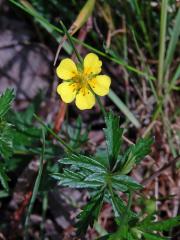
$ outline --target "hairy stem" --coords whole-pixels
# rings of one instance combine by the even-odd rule
[[[63,29],[64,33],[67,37],[73,49],[80,64],[82,65],[83,63],[82,59],[75,46],[74,45],[72,38],[65,26],[61,20],[60,23]]]

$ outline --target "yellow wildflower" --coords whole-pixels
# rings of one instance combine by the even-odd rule
[[[106,75],[98,75],[101,71],[102,62],[99,59],[97,55],[93,53],[90,53],[85,56],[83,63],[83,66],[78,66],[69,58],[62,60],[56,70],[58,77],[65,81],[63,83],[59,84],[57,88],[57,92],[65,103],[71,103],[75,98],[75,103],[77,107],[81,110],[90,109],[95,105],[95,98],[94,93],[100,96],[104,96],[108,94],[111,81],[110,77]]]

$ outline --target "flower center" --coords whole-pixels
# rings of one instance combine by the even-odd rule
[[[87,74],[84,72],[80,70],[79,70],[77,75],[74,77],[73,77],[72,81],[73,91],[80,92],[78,91],[82,91],[83,95],[86,95],[86,89],[88,94],[89,94],[89,85],[88,81],[92,79],[93,77],[93,75],[91,74]]]
[[[73,82],[77,84],[78,84],[79,88],[80,90],[80,88],[84,88],[87,87],[89,78],[90,76],[86,74],[84,74],[84,72],[79,71],[77,75],[73,78]]]

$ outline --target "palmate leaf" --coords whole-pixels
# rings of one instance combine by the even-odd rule
[[[119,154],[120,148],[122,142],[122,138],[123,130],[124,129],[120,128],[119,117],[115,115],[111,112],[109,112],[105,118],[106,124],[107,127],[104,130],[104,131],[106,138],[108,152],[110,167],[112,170],[117,160]]]
[[[78,229],[77,234],[85,234],[88,227],[88,226],[93,227],[94,221],[97,220],[98,217],[101,209],[102,207],[104,195],[104,190],[93,197],[91,199],[86,206],[84,206],[82,211],[78,216],[78,221],[76,225],[76,226]]]
[[[122,158],[121,158],[117,168],[116,171],[118,171],[121,173],[126,174],[130,172],[135,164],[139,163],[151,150],[151,146],[153,143],[153,138],[144,138],[140,139],[139,139],[136,144],[130,147],[126,152]]]
[[[3,93],[0,97],[0,118],[4,117],[4,116],[8,111],[11,106],[11,104],[14,98],[14,91],[11,89],[7,89],[4,94]]]
[[[60,160],[59,159],[59,163],[67,165],[76,165],[74,166],[79,167],[95,172],[100,172],[105,173],[106,171],[106,167],[101,163],[97,161],[97,160],[90,157],[85,156],[83,155],[79,155],[73,154],[69,156]]]

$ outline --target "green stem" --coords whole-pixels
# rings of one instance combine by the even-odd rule
[[[42,129],[42,138],[43,142],[42,151],[40,162],[39,170],[38,173],[33,190],[32,195],[29,206],[27,210],[27,212],[25,222],[25,223],[24,240],[27,240],[28,238],[28,229],[30,220],[30,216],[36,199],[40,183],[43,170],[43,163],[45,148],[45,138],[44,129]]]
[[[127,208],[123,215],[121,223],[121,227],[122,226],[125,224],[126,224],[127,219],[128,221],[128,216],[132,203],[132,197],[133,195],[131,191],[130,190],[129,194]]]
[[[163,80],[164,74],[164,63],[165,51],[166,33],[167,15],[168,4],[168,0],[162,0],[161,7],[161,11],[160,28],[160,41],[159,58],[158,75],[158,93],[160,97],[162,94]]]
[[[42,221],[40,227],[41,230],[40,235],[41,237],[39,238],[43,240],[44,238],[44,230],[45,226],[44,228],[45,223],[46,215],[48,204],[48,194],[46,190],[44,193],[43,191],[43,195],[42,210]]]
[[[35,119],[49,132],[53,135],[51,136],[54,136],[66,149],[72,153],[75,151],[65,143],[52,129],[47,126],[46,125],[35,113],[34,115]]]
[[[97,95],[95,95],[97,102],[103,114],[104,118],[105,119],[107,115],[106,111],[101,101],[99,96]]]
[[[61,20],[60,23],[63,29],[64,33],[67,37],[75,53],[77,58],[81,65],[83,65],[83,62],[81,57],[74,45],[72,38],[65,26]]]

